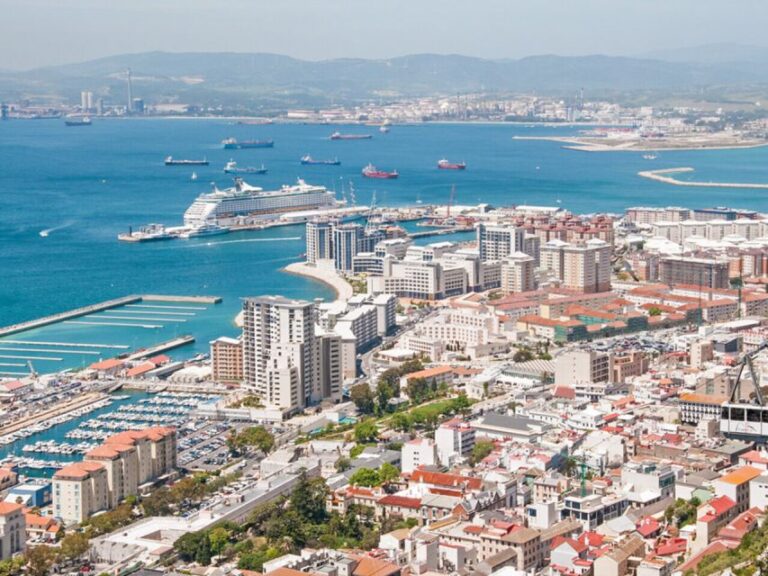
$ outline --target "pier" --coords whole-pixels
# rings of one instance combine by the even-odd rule
[[[139,308],[138,313],[153,314],[149,309],[158,310],[157,314],[168,315],[187,315],[181,312],[177,313],[169,312],[165,313],[158,311],[165,308],[180,310],[203,310],[207,308],[180,306],[167,306],[143,304],[147,301],[178,303],[205,304],[219,304],[223,299],[218,296],[139,295],[130,295],[98,303],[28,321],[15,324],[0,328],[0,337],[6,336],[62,322],[67,322],[72,324],[116,326],[151,328],[161,328],[162,325],[106,323],[79,321],[74,321],[74,319],[125,306]],[[53,342],[15,341],[9,340],[4,343],[36,345],[61,346],[76,346],[70,343]],[[122,346],[89,343],[76,345],[78,346],[96,348],[122,348]],[[155,318],[151,320],[163,320],[169,322],[184,322],[184,320],[168,318]],[[126,315],[113,319],[130,320],[132,316]],[[125,311],[124,314],[131,314],[133,311]],[[99,316],[103,318],[112,319],[107,316]],[[136,321],[142,319],[133,317]]]
[[[217,304],[222,302],[222,298],[218,296],[185,296],[163,295],[143,295],[140,300],[144,301],[173,302],[208,304]]]
[[[190,335],[184,335],[142,350],[138,350],[126,357],[126,360],[130,361],[144,358],[156,355],[172,349],[186,345],[195,341],[194,337]]]
[[[0,337],[37,328],[101,311],[141,301],[142,297],[137,295],[132,295],[121,298],[106,301],[60,313],[47,316],[37,319],[8,326],[0,329]]]
[[[409,233],[408,236],[412,239],[436,236],[448,235],[463,232],[473,232],[475,227],[466,227],[462,226],[460,227],[456,227],[440,228],[440,229],[424,231]]]
[[[669,175],[684,173],[694,172],[694,168],[688,167],[681,167],[679,168],[674,168],[658,170],[637,172],[641,177],[673,185],[693,187],[714,187],[727,188],[750,189],[768,189],[768,184],[762,183],[742,183],[720,182],[683,181]]]

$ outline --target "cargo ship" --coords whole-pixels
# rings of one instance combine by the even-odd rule
[[[179,166],[202,165],[206,166],[209,165],[209,161],[205,158],[201,159],[175,159],[171,156],[166,157],[164,162],[166,166]]]
[[[234,138],[228,138],[222,141],[223,148],[228,150],[239,149],[274,148],[274,140],[249,140],[239,141]]]
[[[230,160],[225,166],[224,173],[231,174],[266,174],[267,170],[262,163],[261,168],[253,167],[238,167],[236,162],[234,160]]]
[[[366,140],[374,138],[371,134],[343,134],[339,132],[335,132],[330,136],[330,140]]]
[[[308,154],[301,158],[301,165],[330,165],[337,166],[341,164],[340,159],[336,158],[332,160],[318,160],[314,159]]]
[[[375,166],[369,163],[362,171],[362,174],[364,177],[376,179],[395,179],[399,177],[399,173],[395,170],[390,172],[377,169]]]
[[[269,191],[250,185],[240,178],[236,178],[233,188],[221,190],[214,186],[212,192],[200,195],[188,208],[184,214],[184,227],[194,228],[209,224],[216,224],[220,226],[239,223],[244,219],[252,220],[271,219],[284,213],[338,208],[344,203],[337,201],[333,193],[322,186],[313,186],[300,179],[294,186],[284,186],[277,190]]]
[[[464,162],[457,163],[453,163],[446,159],[442,159],[437,162],[438,169],[447,170],[466,170],[466,163]]]
[[[82,117],[76,117],[67,117],[65,120],[65,125],[70,127],[91,126],[92,122],[90,118],[86,116]]]

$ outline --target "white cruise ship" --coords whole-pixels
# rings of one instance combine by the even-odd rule
[[[238,178],[234,187],[222,190],[216,188],[210,193],[200,195],[184,213],[184,225],[188,227],[198,227],[210,222],[224,226],[246,217],[251,220],[268,219],[286,212],[329,209],[336,208],[343,204],[335,199],[335,195],[324,187],[310,185],[300,179],[295,186],[283,186],[280,190],[268,191],[250,185]]]

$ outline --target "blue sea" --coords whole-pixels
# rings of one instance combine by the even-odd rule
[[[245,178],[248,182],[269,189],[300,178],[347,194],[353,182],[357,203],[368,204],[375,191],[378,205],[413,205],[416,201],[446,204],[455,185],[455,204],[515,204],[560,205],[576,212],[621,211],[630,205],[730,206],[768,211],[768,195],[756,190],[676,187],[637,177],[638,170],[693,166],[696,172],[679,176],[696,180],[768,182],[768,149],[679,152],[662,152],[651,162],[635,152],[589,153],[566,150],[557,142],[514,140],[514,135],[543,136],[574,134],[577,128],[458,124],[394,126],[387,135],[367,126],[239,125],[226,120],[95,119],[91,128],[67,128],[62,121],[12,121],[0,123],[0,192],[3,211],[0,220],[0,327],[131,293],[223,296],[223,303],[194,312],[185,322],[165,323],[162,328],[102,327],[74,324],[52,326],[5,338],[19,341],[100,343],[133,347],[150,345],[182,333],[194,333],[197,342],[176,353],[182,357],[208,350],[208,342],[217,336],[237,334],[233,321],[243,296],[274,294],[303,298],[332,298],[332,292],[322,284],[279,272],[305,251],[303,225],[192,240],[149,244],[118,243],[116,234],[149,223],[180,224],[184,209],[214,181],[222,188],[232,183],[221,169],[232,158],[242,166],[264,164],[270,172]],[[66,354],[6,350],[25,346],[0,342],[0,373],[26,372],[24,357],[60,358]],[[275,139],[274,149],[223,151],[220,141],[230,135],[239,139]],[[88,364],[94,354],[34,362],[39,372]],[[360,171],[369,161],[383,169],[398,169],[399,180],[379,181],[362,179]],[[163,160],[167,154],[179,158],[208,158],[209,167],[164,167]],[[375,134],[371,141],[330,141],[327,137],[335,130]],[[298,159],[308,153],[318,159],[340,158],[342,166],[301,166]],[[438,171],[434,165],[441,158],[468,162],[466,172]],[[108,348],[98,356],[112,355]]]

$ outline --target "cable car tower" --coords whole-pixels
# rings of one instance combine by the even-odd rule
[[[763,342],[753,351],[743,355],[737,364],[739,368],[737,376],[728,401],[723,404],[721,410],[720,430],[725,437],[755,442],[759,444],[768,444],[768,406],[766,406],[764,397],[760,387],[760,381],[754,366],[753,359],[768,347],[768,342]],[[745,367],[748,371],[754,391],[746,400],[742,400],[742,386]]]

